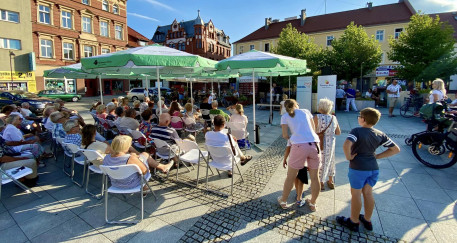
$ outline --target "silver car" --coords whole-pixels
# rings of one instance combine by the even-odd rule
[[[144,100],[144,88],[132,88],[128,93],[126,97],[130,100],[132,101],[139,100]],[[150,89],[149,89],[149,95],[151,98],[152,94],[152,90]]]

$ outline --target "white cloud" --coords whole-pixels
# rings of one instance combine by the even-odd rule
[[[130,12],[128,12],[127,15],[128,15],[144,19],[148,20],[153,21],[159,22],[160,21],[154,18],[139,14]]]
[[[168,5],[155,0],[144,0],[144,1],[156,6],[167,9],[168,10],[173,11],[177,11],[174,8]]]
[[[453,11],[457,11],[457,1],[455,0],[411,0],[411,3],[416,10],[420,10],[424,13],[430,14],[431,13],[449,12]]]

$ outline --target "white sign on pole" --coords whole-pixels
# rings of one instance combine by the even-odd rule
[[[335,104],[336,88],[337,75],[328,75],[326,76],[318,76],[317,98],[317,103],[318,103],[320,99],[326,98],[330,100]],[[335,108],[334,104],[332,112],[334,112]]]
[[[305,77],[297,77],[297,87],[296,100],[300,106],[300,108],[304,108],[309,110],[310,111],[311,111],[312,95],[312,78],[311,76],[307,76]]]

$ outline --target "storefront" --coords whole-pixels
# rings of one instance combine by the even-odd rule
[[[21,72],[15,71],[12,73],[9,71],[0,71],[0,90],[22,90],[30,92],[37,92],[36,87],[35,72]]]
[[[45,89],[48,90],[58,90],[63,91],[67,93],[76,93],[77,88],[76,84],[76,80],[72,79],[61,79],[45,78]]]

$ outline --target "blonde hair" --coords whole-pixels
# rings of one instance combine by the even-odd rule
[[[372,108],[368,107],[370,108],[364,108],[364,109],[360,111],[360,116],[365,120],[366,124],[373,126],[376,125],[379,120],[381,116],[381,113],[376,109]]]
[[[69,132],[72,128],[80,124],[79,123],[77,120],[69,119],[71,120],[67,120],[63,125],[63,128],[65,132]]]
[[[139,100],[135,100],[133,103],[133,105],[134,107],[139,106],[141,102]]]
[[[238,103],[235,107],[236,110],[239,114],[243,115],[241,114],[245,114],[244,113],[243,105],[239,104]]]
[[[319,102],[318,107],[318,111],[322,113],[323,114],[330,114],[331,111],[333,107],[333,101],[330,100],[326,98],[322,99],[320,99]]]
[[[283,94],[282,97],[283,100],[287,100],[288,99],[288,95],[287,94]]]
[[[106,111],[106,106],[102,104],[100,106],[99,104],[96,108],[96,112],[99,114],[102,114],[105,109]]]
[[[184,107],[185,107],[186,111],[188,112],[192,111],[192,107],[193,108],[191,103],[186,103]]]
[[[130,147],[132,142],[132,138],[130,136],[124,135],[117,135],[113,140],[111,144],[111,150],[113,151],[113,155],[114,154],[124,153],[128,151]]]
[[[293,99],[289,99],[285,101],[284,106],[286,110],[286,111],[289,115],[290,116],[293,118],[295,116],[295,112],[296,106],[299,104]]]
[[[435,84],[437,88],[436,89],[441,91],[444,97],[445,95],[446,97],[446,91],[444,81],[441,79],[438,78],[436,79],[431,83],[434,84]]]

